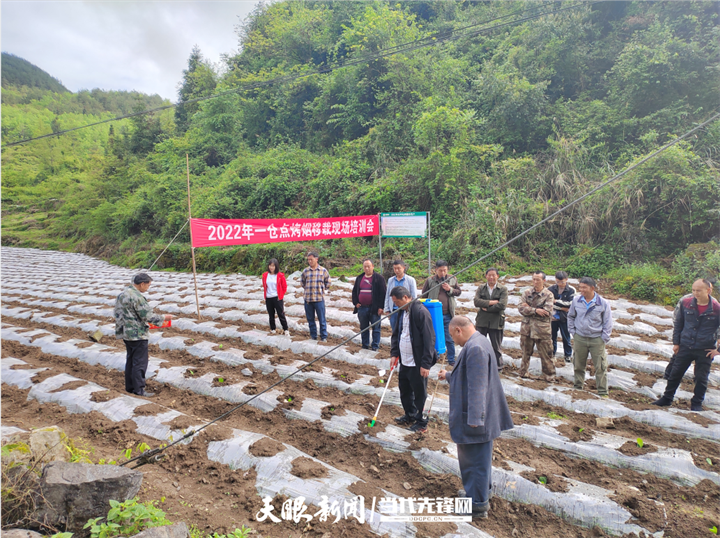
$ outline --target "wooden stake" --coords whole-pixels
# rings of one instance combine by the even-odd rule
[[[196,263],[195,259],[194,248],[192,244],[192,226],[190,226],[191,251],[192,257],[192,262],[194,281],[195,294],[196,298],[196,304],[197,318],[200,322],[201,319],[199,307],[199,301],[197,281],[196,268]],[[187,178],[188,206],[188,215],[191,220],[191,210],[190,187],[189,157],[189,154],[186,154]]]

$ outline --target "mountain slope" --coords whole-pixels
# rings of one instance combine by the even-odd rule
[[[69,92],[60,81],[38,67],[24,59],[9,53],[2,52],[2,87],[6,88],[11,85],[16,86],[23,86],[34,87],[60,93]]]

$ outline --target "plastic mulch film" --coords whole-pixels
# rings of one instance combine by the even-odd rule
[[[552,492],[542,485],[530,481],[515,473],[493,467],[492,476],[492,490],[494,494],[511,502],[538,505],[572,523],[591,528],[596,526],[613,535],[644,532],[648,536],[662,537],[663,532],[653,534],[636,524],[628,523],[632,518],[632,514],[609,498],[613,492],[605,489],[569,480],[569,493]],[[456,458],[444,453],[424,448],[413,453],[416,459],[427,469],[433,472],[453,473],[460,477],[459,465]]]
[[[617,388],[627,392],[631,392],[643,395],[654,400],[658,398],[663,394],[667,382],[661,378],[650,388],[637,382],[634,378],[635,373],[612,369],[607,371],[608,387]],[[720,410],[720,391],[712,387],[707,389],[704,404],[708,409]],[[563,378],[571,382],[574,380],[574,369],[572,364],[565,364],[561,367],[556,367],[556,376]],[[542,373],[540,358],[531,358],[529,369],[530,373],[538,376]],[[683,399],[691,399],[693,394],[683,389],[677,389],[675,397]],[[503,355],[505,362],[519,368],[522,360]],[[555,386],[549,390],[560,391],[566,391],[571,389],[563,386]],[[586,379],[594,379],[590,374],[586,372]],[[715,374],[717,378],[720,374]]]
[[[720,474],[706,471],[695,466],[690,452],[671,448],[659,447],[657,452],[636,456],[627,456],[616,450],[629,440],[625,437],[621,437],[597,431],[591,441],[583,441],[573,442],[560,434],[552,427],[547,425],[536,426],[524,424],[502,433],[502,437],[524,439],[535,445],[561,451],[569,455],[598,462],[616,468],[625,468],[644,473],[649,473],[672,481],[681,486],[694,486],[706,478],[720,486]]]
[[[636,411],[628,408],[616,401],[605,399],[573,399],[562,391],[556,390],[538,390],[523,386],[503,378],[501,380],[506,396],[510,396],[520,401],[543,401],[551,405],[561,407],[571,412],[587,413],[601,417],[628,417],[639,422],[691,437],[701,438],[716,442],[720,441],[720,424],[714,424],[704,427],[683,417],[679,410],[672,409]]]
[[[229,466],[233,469],[246,470],[254,468],[256,472],[256,486],[260,495],[273,498],[277,495],[285,495],[292,499],[304,496],[306,505],[319,506],[324,496],[329,502],[336,501],[341,505],[356,496],[348,490],[349,486],[362,480],[354,476],[330,466],[289,445],[284,444],[285,449],[272,456],[266,457],[253,456],[249,450],[251,445],[266,436],[262,434],[233,429],[234,438],[228,440],[211,442],[208,447],[208,459]],[[364,521],[374,533],[399,538],[413,538],[418,530],[411,523],[401,522],[380,522],[380,514],[369,509],[370,499],[364,499]],[[327,469],[327,476],[323,478],[304,479],[291,474],[293,460],[301,457],[308,458]],[[473,536],[481,538],[490,538],[488,534],[467,524],[459,524],[458,529],[462,534],[447,535],[443,538],[459,536]],[[382,491],[388,497],[394,497],[391,493]]]
[[[184,435],[184,431],[172,429],[167,423],[184,414],[173,410],[153,416],[135,416],[134,410],[138,407],[148,404],[148,400],[129,396],[121,396],[105,402],[92,402],[91,395],[95,392],[103,392],[107,389],[91,382],[72,390],[58,390],[65,384],[76,381],[85,381],[70,375],[61,373],[32,386],[27,398],[35,399],[41,403],[56,403],[66,408],[69,413],[76,414],[84,414],[94,411],[100,412],[109,419],[115,422],[130,419],[136,423],[138,432],[162,441],[171,441]],[[25,372],[29,370],[19,370],[5,369],[6,359],[2,359],[3,369],[3,382],[17,386],[16,381],[22,382],[21,378],[16,379],[18,372]],[[182,442],[188,444],[189,439]],[[200,420],[198,426],[202,424]]]

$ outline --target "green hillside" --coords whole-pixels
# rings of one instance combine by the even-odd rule
[[[2,89],[11,86],[24,86],[46,90],[58,93],[69,92],[62,84],[59,80],[53,77],[43,70],[28,61],[9,53],[2,52]]]
[[[3,153],[3,244],[75,248],[128,264],[148,265],[186,220],[185,153],[190,154],[194,216],[213,218],[321,217],[394,211],[431,211],[434,257],[444,257],[457,267],[502,243],[708,117],[719,105],[719,4],[712,2],[614,2],[591,4],[522,22],[511,21],[575,3],[494,2],[283,2],[259,6],[239,29],[240,53],[229,54],[220,73],[194,49],[179,87],[180,102],[233,89],[240,91],[176,109],[174,115],[137,117],[125,124],[7,149]],[[720,121],[715,123],[518,242],[490,262],[514,270],[565,268],[578,275],[654,281],[634,295],[670,301],[694,274],[720,274],[720,182],[717,149],[720,145]],[[198,250],[198,262],[204,270],[257,270],[271,253],[292,269],[301,264],[302,244]],[[58,94],[33,101],[35,109],[9,100],[3,96],[3,142],[51,130]],[[319,74],[245,91],[239,89],[278,77],[288,77],[425,38],[434,45]],[[346,266],[376,251],[376,239],[316,243],[330,266]],[[422,242],[394,240],[383,245],[387,256],[404,255],[420,273],[425,252]],[[189,262],[186,231],[159,264],[187,269]],[[503,27],[434,43],[444,32],[494,20]]]

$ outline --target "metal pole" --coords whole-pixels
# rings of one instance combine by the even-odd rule
[[[383,216],[379,215],[379,221],[380,225],[379,234],[379,256],[380,274],[384,276],[384,272],[382,258],[382,217]]]
[[[428,244],[428,266],[429,276],[432,276],[431,261],[431,248],[430,225],[430,212],[426,212],[427,218],[427,222]]]
[[[192,243],[192,224],[190,227],[191,250],[195,292],[196,300],[196,306],[197,316],[198,320],[201,320],[200,312],[199,307],[199,300],[197,283],[196,270],[196,264],[194,251],[194,247]],[[190,187],[189,158],[189,154],[186,154],[187,178],[188,204],[188,210],[189,220],[191,220],[191,210]]]

